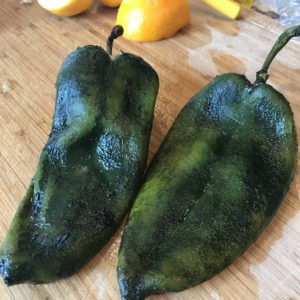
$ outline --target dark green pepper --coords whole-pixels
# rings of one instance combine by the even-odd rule
[[[116,231],[130,207],[140,185],[146,164],[155,103],[159,85],[158,76],[151,66],[135,55],[123,53],[112,60],[109,54],[97,46],[86,46],[73,51],[64,62],[58,75],[56,105],[51,134],[40,158],[36,173],[16,214],[0,252],[0,271],[4,278],[5,283],[10,285],[25,282],[46,283],[69,276],[78,270],[94,256],[108,241]],[[108,41],[108,52],[111,52],[113,39],[122,34],[122,28],[115,27]]]
[[[207,280],[228,266],[252,244],[274,215],[287,192],[293,177],[296,163],[297,143],[293,115],[287,100],[271,86],[266,84],[268,68],[276,55],[292,37],[300,35],[300,25],[289,29],[280,37],[268,57],[261,71],[257,73],[257,81],[252,85],[243,75],[227,74],[218,77],[192,98],[180,113],[150,166],[144,183],[131,211],[128,223],[123,235],[118,260],[118,277],[122,299],[131,300],[140,300],[152,294],[181,291]]]

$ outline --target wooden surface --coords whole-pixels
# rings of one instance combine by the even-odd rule
[[[20,5],[18,0],[1,0],[0,11],[0,211],[0,242],[2,242],[25,189],[34,174],[40,152],[47,138],[51,125],[54,104],[56,75],[61,63],[68,53],[79,45],[92,44],[103,45],[116,17],[116,10],[101,7],[75,18],[59,18],[45,12],[35,3],[31,5]],[[192,95],[204,86],[217,74],[233,71],[246,74],[252,81],[270,48],[282,29],[275,21],[254,11],[245,11],[243,18],[236,22],[228,21],[199,2],[195,0],[191,2],[191,24],[174,38],[160,42],[140,44],[120,39],[115,43],[115,51],[120,49],[140,55],[155,67],[160,77],[161,86],[158,98],[150,150],[150,159],[166,134],[176,115]],[[152,297],[149,299],[213,299],[300,299],[300,203],[298,198],[299,184],[299,172],[297,172],[288,194],[277,215],[252,247],[230,267],[217,276],[205,283],[182,293]],[[70,278],[53,284],[36,286],[26,284],[8,288],[0,281],[0,299],[119,299],[115,268],[120,237],[120,231],[105,248],[78,274]],[[300,41],[294,41],[281,53],[271,68],[270,83],[280,90],[289,100],[295,115],[298,134],[300,130]]]

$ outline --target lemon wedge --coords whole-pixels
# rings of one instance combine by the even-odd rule
[[[252,7],[254,2],[253,0],[235,0],[238,2],[242,5],[248,7]]]
[[[89,8],[92,4],[94,0],[38,0],[38,3],[45,9],[54,14],[61,16],[73,16],[78,14],[84,11]]]
[[[132,40],[144,42],[147,41],[155,41],[171,37],[179,30],[188,24],[190,19],[189,4],[189,0],[123,0],[119,9],[116,24],[123,26],[124,30],[124,37]]]
[[[231,19],[235,19],[239,17],[241,12],[241,5],[233,0],[204,0],[202,1],[209,5],[216,10],[217,10],[223,14]]]

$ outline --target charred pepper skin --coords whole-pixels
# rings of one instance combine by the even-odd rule
[[[108,53],[98,46],[86,46],[76,50],[70,54],[63,64],[58,76],[56,105],[52,129],[49,139],[41,154],[36,173],[16,214],[0,252],[0,270],[6,284],[10,285],[27,282],[36,283],[48,283],[71,275],[77,271],[93,257],[109,240],[116,231],[129,209],[141,183],[146,164],[155,103],[159,84],[157,75],[150,65],[137,56],[123,53],[112,60]]]
[[[289,189],[295,171],[297,150],[297,141],[293,114],[287,100],[271,86],[266,84],[268,68],[274,57],[292,37],[300,35],[300,26],[291,28],[280,37],[269,55],[263,68],[257,75],[257,81],[252,85],[245,76],[231,73],[219,76],[192,98],[180,113],[150,166],[144,183],[130,212],[129,219],[122,238],[118,260],[118,278],[122,300],[141,300],[153,294],[181,291],[205,281],[221,271],[246,251],[273,217]]]

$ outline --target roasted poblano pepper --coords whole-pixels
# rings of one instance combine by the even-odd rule
[[[40,158],[36,173],[16,214],[0,252],[0,270],[6,283],[10,285],[24,282],[45,283],[69,276],[78,270],[100,250],[114,234],[131,205],[141,183],[146,163],[154,110],[158,88],[158,77],[155,71],[142,59],[131,54],[121,54],[112,60],[109,54],[97,46],[86,46],[73,51],[64,62],[58,75],[56,105],[51,134]],[[115,27],[109,39],[108,46],[110,53],[113,39],[122,33],[122,28]]]
[[[193,97],[180,113],[150,166],[144,183],[133,206],[121,243],[118,265],[118,277],[122,299],[131,300],[143,299],[152,294],[180,291],[205,281],[225,268],[241,255],[258,236],[274,215],[288,190],[294,174],[297,148],[297,143],[293,115],[287,100],[271,86],[266,84],[268,68],[276,55],[292,37],[300,35],[300,26],[288,29],[278,40],[268,57],[254,84],[250,83],[244,76],[232,73],[219,76],[201,91]]]

